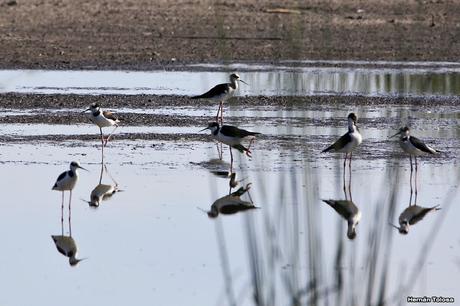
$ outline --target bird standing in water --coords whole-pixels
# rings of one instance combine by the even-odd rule
[[[211,131],[211,136],[216,140],[220,142],[229,146],[230,150],[231,161],[231,165],[230,172],[232,172],[233,166],[233,159],[232,148],[234,148],[250,157],[251,155],[250,147],[255,138],[255,136],[261,134],[257,132],[251,132],[234,126],[226,125],[221,126],[216,122],[212,122],[205,128],[201,131],[208,129]],[[241,142],[246,139],[250,139],[250,143],[247,148],[242,145]]]
[[[399,135],[399,144],[402,149],[405,153],[409,154],[411,174],[410,172],[410,182],[411,194],[413,190],[412,185],[413,168],[412,157],[414,155],[415,163],[415,195],[417,200],[417,181],[418,167],[417,156],[425,154],[434,154],[442,152],[432,148],[428,146],[421,140],[415,137],[410,135],[410,131],[409,127],[405,126],[405,127],[400,128],[398,132],[390,137],[391,138]]]
[[[69,200],[69,223],[71,218],[71,204],[72,192],[78,180],[78,169],[82,169],[88,171],[80,166],[79,162],[74,161],[70,163],[70,170],[64,172],[60,174],[52,188],[52,190],[60,191],[62,192],[61,215],[61,222],[63,221],[64,199],[64,191],[70,191]]]
[[[247,85],[247,83],[240,79],[239,75],[235,73],[230,75],[230,83],[219,84],[215,86],[205,93],[200,95],[191,97],[191,99],[208,99],[215,100],[219,101],[219,106],[218,111],[216,117],[216,122],[219,122],[219,113],[220,115],[220,123],[223,124],[223,103],[231,97],[232,97],[238,88],[238,80]]]
[[[100,107],[97,103],[93,103],[89,108],[82,112],[83,113],[90,111],[89,118],[91,121],[99,127],[100,131],[102,146],[102,150],[109,140],[112,135],[118,127],[118,123],[121,121],[111,112],[107,111],[102,111]],[[105,127],[109,127],[114,125],[115,127],[108,137],[104,140],[102,128]]]
[[[357,117],[354,113],[350,113],[347,118],[348,122],[348,132],[342,136],[335,142],[331,145],[322,151],[322,153],[331,151],[336,152],[345,153],[344,166],[345,167],[347,158],[349,153],[349,166],[351,169],[351,164],[352,154],[353,150],[362,143],[362,137],[356,124],[357,122]]]

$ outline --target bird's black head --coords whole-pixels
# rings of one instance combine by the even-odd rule
[[[90,109],[96,109],[100,108],[100,105],[98,103],[94,103],[90,105]]]
[[[355,113],[350,113],[348,116],[349,119],[353,120],[354,123],[358,122],[357,121],[357,117]]]
[[[402,133],[408,133],[410,131],[409,127],[405,126],[406,127],[402,127],[398,130]]]
[[[73,167],[80,167],[79,163],[74,161],[72,162],[71,162],[70,166]]]
[[[355,239],[357,235],[355,230],[354,230],[349,233],[347,233],[347,237],[351,240],[354,240]]]
[[[238,74],[234,73],[230,75],[230,79],[233,80],[233,79],[238,80],[240,79],[240,76]]]
[[[218,126],[220,125],[216,122],[210,122],[208,125],[208,129],[212,129],[220,127]]]

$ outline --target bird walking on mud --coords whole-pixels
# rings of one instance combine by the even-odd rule
[[[242,153],[246,153],[247,156],[251,157],[250,147],[255,138],[255,136],[261,133],[248,131],[237,127],[228,125],[224,125],[220,126],[217,122],[211,122],[208,126],[201,131],[208,129],[211,131],[211,136],[216,140],[220,142],[229,146],[230,150],[231,161],[230,172],[232,172],[233,166],[233,159],[232,148],[236,149]],[[249,139],[250,142],[247,148],[240,143],[245,139]]]
[[[112,135],[118,127],[119,120],[112,112],[106,111],[102,111],[100,107],[97,103],[93,103],[89,108],[82,112],[83,113],[90,111],[89,118],[91,121],[99,127],[101,136],[102,148],[106,145]],[[105,127],[109,127],[114,125],[115,127],[108,137],[104,140],[102,128]]]
[[[77,182],[79,177],[78,173],[78,169],[82,169],[87,171],[85,168],[81,167],[79,163],[75,161],[70,163],[70,170],[64,172],[60,174],[52,188],[52,190],[60,191],[62,192],[61,215],[61,222],[63,222],[64,198],[64,191],[70,191],[69,200],[69,223],[71,218],[71,204],[72,192]]]
[[[419,206],[415,205],[411,205],[404,210],[399,217],[399,227],[395,225],[391,224],[394,227],[402,234],[408,234],[410,225],[413,225],[420,221],[430,212],[440,210],[439,205],[431,207],[423,207]]]
[[[411,174],[410,172],[410,180],[411,194],[413,190],[412,185],[413,168],[414,169],[412,161],[412,156],[414,156],[415,164],[415,194],[417,198],[417,179],[418,167],[417,156],[425,154],[432,154],[441,153],[441,151],[432,148],[428,146],[421,140],[415,137],[410,135],[410,129],[406,126],[401,128],[400,128],[398,132],[390,137],[391,138],[399,135],[399,144],[402,149],[405,153],[409,154]]]
[[[349,154],[349,166],[351,170],[351,165],[352,153],[354,149],[362,143],[362,137],[356,124],[357,122],[357,117],[354,113],[350,113],[347,118],[348,122],[348,132],[342,136],[335,142],[331,145],[322,151],[321,153],[332,151],[334,152],[345,153],[344,164],[344,170],[345,168],[347,158]]]
[[[223,103],[231,97],[232,97],[238,88],[238,80],[247,85],[247,83],[240,79],[239,75],[235,73],[230,75],[230,83],[225,83],[219,84],[215,86],[205,93],[200,95],[191,97],[191,99],[208,99],[215,100],[219,101],[219,106],[218,111],[216,117],[216,122],[219,122],[219,113],[220,115],[220,123],[223,124]]]

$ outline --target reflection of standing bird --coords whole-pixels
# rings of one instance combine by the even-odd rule
[[[228,195],[218,199],[212,204],[210,211],[207,212],[209,218],[216,218],[219,214],[234,214],[241,211],[244,211],[258,208],[252,203],[247,201],[243,201],[240,197],[250,189],[250,184],[247,184],[246,187],[241,187],[236,191]]]
[[[356,124],[357,122],[357,116],[353,113],[348,114],[348,132],[342,136],[334,143],[322,151],[322,153],[332,151],[336,152],[345,153],[344,168],[349,153],[350,155],[350,168],[351,164],[352,152],[356,147],[360,145],[362,141],[362,137]]]
[[[239,78],[241,77],[235,73],[230,75],[230,83],[219,84],[215,86],[205,93],[201,95],[191,97],[191,99],[210,99],[219,101],[219,106],[218,111],[216,117],[216,121],[219,122],[219,112],[220,114],[220,122],[223,123],[223,102],[233,96],[238,88],[238,81],[248,84]]]
[[[413,225],[422,220],[429,212],[434,211],[440,210],[439,205],[428,208],[423,207],[415,205],[411,205],[404,210],[399,217],[399,221],[400,227],[393,225],[396,229],[398,229],[401,234],[408,234],[410,225]]]
[[[77,254],[78,251],[77,246],[74,240],[71,236],[57,235],[53,235],[52,238],[58,251],[65,256],[69,258],[69,264],[72,266],[76,266],[79,262],[83,260],[84,259],[78,259],[76,258]]]
[[[350,239],[354,239],[356,236],[356,227],[359,222],[361,218],[361,213],[357,206],[351,201],[347,200],[321,200],[329,205],[346,220],[348,224],[347,237]]]
[[[90,195],[90,201],[88,201],[89,206],[94,207],[99,207],[100,203],[108,199],[117,192],[119,191],[118,187],[117,185],[99,184],[92,190],[92,191]]]
[[[99,127],[101,136],[102,145],[105,146],[109,140],[111,136],[118,126],[119,120],[112,112],[106,111],[102,111],[100,107],[97,103],[93,103],[88,109],[82,112],[92,111],[89,115],[90,120]],[[111,126],[115,126],[114,130],[110,134],[105,141],[103,137],[102,127],[109,127]]]

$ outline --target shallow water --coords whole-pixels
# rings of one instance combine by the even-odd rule
[[[98,129],[89,123],[65,125],[46,122],[35,124],[0,124],[0,183],[2,194],[0,233],[4,233],[0,260],[2,269],[0,305],[48,304],[52,301],[65,300],[67,305],[103,304],[168,305],[285,305],[298,298],[301,305],[374,305],[383,299],[387,305],[405,304],[407,296],[442,295],[458,298],[460,278],[458,274],[460,239],[456,217],[460,214],[458,189],[460,180],[458,168],[460,141],[456,106],[425,106],[421,109],[408,105],[346,107],[328,103],[313,105],[309,111],[296,104],[285,110],[276,107],[228,105],[225,119],[242,127],[264,133],[252,146],[252,158],[235,153],[235,170],[241,186],[251,183],[251,190],[240,198],[252,202],[261,209],[210,219],[205,213],[217,199],[229,194],[229,181],[220,174],[229,170],[229,155],[225,148],[223,163],[217,160],[216,145],[198,133],[199,123],[186,126],[163,125],[120,126],[104,152],[108,171],[101,181],[106,184],[116,184],[122,190],[96,208],[89,208],[90,193],[99,182],[101,168]],[[351,190],[353,201],[363,213],[354,241],[346,239],[346,222],[321,199],[344,199],[341,155],[318,153],[346,130],[344,117],[351,111],[356,111],[364,141],[353,157]],[[396,141],[387,138],[395,129],[408,123],[415,134],[434,147],[443,149],[445,153],[420,158],[417,204],[426,207],[440,205],[441,210],[428,214],[422,221],[410,227],[409,235],[400,235],[389,223],[397,224],[399,214],[408,206],[410,194],[408,158],[401,153]],[[61,233],[60,208],[61,194],[50,189],[56,178],[72,160],[79,160],[89,172],[81,171],[79,181],[73,193],[72,210],[72,236],[78,245],[80,258],[88,258],[75,267],[70,267],[67,258],[59,253],[50,237]],[[215,108],[184,107],[116,109],[118,113],[184,115],[193,122],[203,121],[215,113]],[[0,116],[30,116],[41,117],[58,114],[78,115],[81,109],[0,109]],[[66,205],[64,231],[68,234]],[[413,64],[409,69],[421,69],[423,65]]]
[[[250,85],[242,85],[237,95],[246,96],[260,96],[337,95],[398,96],[454,96],[460,94],[460,66],[456,63],[419,63],[405,64],[397,62],[361,62],[345,61],[328,63],[318,62],[292,62],[287,65],[258,65],[254,64],[214,65],[199,64],[188,67],[180,67],[181,71],[64,71],[24,70],[0,70],[0,92],[55,94],[116,94],[195,95],[203,93],[216,84],[228,81],[228,71],[238,70],[242,79]],[[209,71],[182,71],[187,68],[201,68]]]

